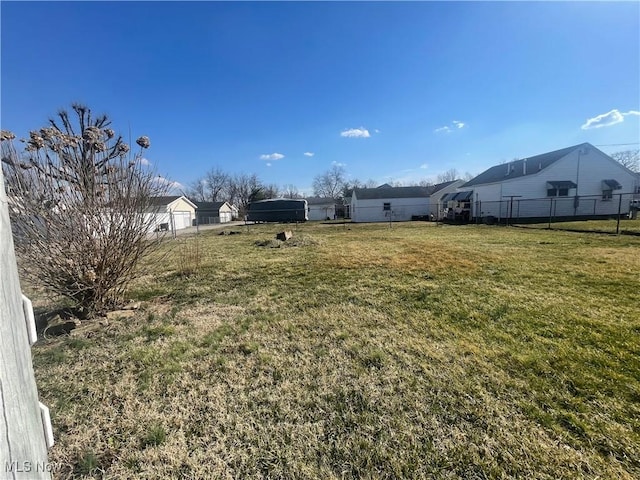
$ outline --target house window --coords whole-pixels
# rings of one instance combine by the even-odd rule
[[[609,190],[603,190],[602,195],[602,200],[611,200],[613,196],[613,190]]]
[[[567,197],[569,192],[569,188],[551,188],[547,190],[547,197],[555,197],[559,196],[562,197]]]
[[[391,209],[391,203],[384,203],[383,206],[383,211],[390,211]]]

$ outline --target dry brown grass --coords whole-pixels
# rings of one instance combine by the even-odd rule
[[[40,343],[34,350],[40,396],[51,406],[57,442],[50,459],[63,465],[59,478],[634,478],[640,474],[640,388],[638,304],[628,293],[640,287],[637,273],[639,240],[491,227],[433,227],[422,224],[323,226],[298,226],[297,236],[315,239],[296,248],[260,248],[255,244],[275,233],[274,227],[263,226],[232,236],[201,235],[198,278],[180,275],[179,252],[167,267],[151,264],[157,271],[137,284],[131,295],[147,302],[133,319],[115,323],[88,338],[67,338]]]

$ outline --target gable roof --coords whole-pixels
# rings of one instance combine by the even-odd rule
[[[461,188],[477,185],[500,182],[504,180],[508,180],[538,173],[569,154],[578,149],[587,146],[592,149],[596,149],[587,142],[577,145],[546,153],[494,166],[483,172],[466,183]],[[526,161],[526,175],[524,172],[524,164]],[[507,175],[507,168],[511,170]]]
[[[193,201],[193,202],[197,207],[198,209],[207,210],[218,210],[227,202],[223,201],[217,202],[205,202]]]
[[[321,197],[307,197],[306,199],[308,204],[311,205],[317,205],[334,204],[336,203],[335,199],[331,198]]]
[[[454,181],[450,181],[431,186],[423,187],[419,186],[399,187],[392,187],[360,188],[354,189],[355,194],[357,199],[377,199],[400,198],[416,198],[427,197],[455,182]]]
[[[182,199],[188,203],[192,206],[197,209],[197,206],[189,199],[182,195],[176,195],[172,196],[164,196],[150,197],[150,206],[167,206],[172,203],[179,199]]]
[[[180,198],[179,194],[176,196],[165,196],[151,197],[150,200],[150,205],[158,206],[161,205],[168,205],[174,201]]]

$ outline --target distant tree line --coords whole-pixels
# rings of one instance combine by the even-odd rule
[[[302,198],[306,196],[296,186],[291,184],[282,186],[264,183],[256,174],[233,174],[225,172],[219,167],[215,167],[191,183],[185,192],[187,196],[197,201],[226,201],[237,207],[242,216],[252,201],[274,198]],[[357,179],[349,179],[345,167],[338,165],[333,165],[330,169],[314,177],[312,184],[313,196],[328,198],[332,198],[338,201],[350,196],[352,190],[359,188],[373,188],[379,186],[378,182],[371,179],[364,181]],[[474,176],[471,172],[460,173],[455,167],[438,174],[435,178],[430,177],[422,179],[416,182],[406,182],[391,180],[387,182],[391,187],[412,186],[428,186],[458,180],[470,181]],[[611,157],[634,172],[640,172],[639,149],[612,153]]]

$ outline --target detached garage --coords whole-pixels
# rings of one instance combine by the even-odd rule
[[[154,217],[151,223],[153,231],[161,231],[166,230],[173,231],[183,229],[192,226],[196,217],[196,212],[197,206],[192,202],[183,196],[164,196],[160,197],[151,197],[151,205],[147,215]]]
[[[193,202],[197,208],[196,215],[198,224],[203,225],[221,223],[226,223],[232,221],[233,215],[232,207],[226,202]]]

